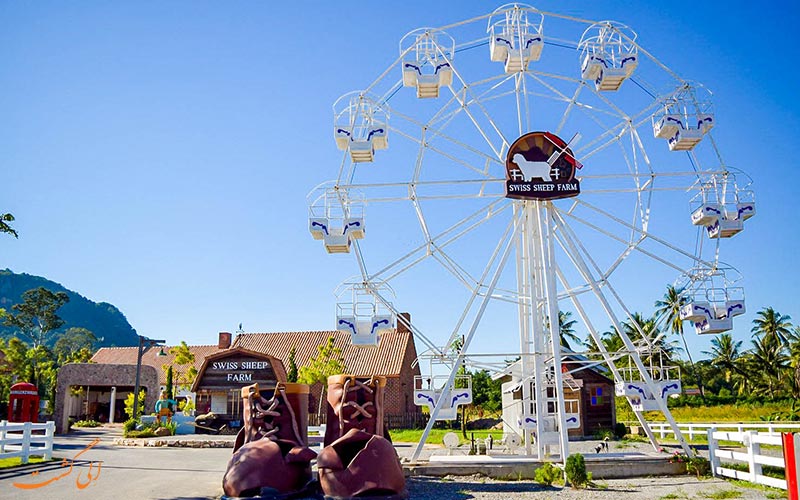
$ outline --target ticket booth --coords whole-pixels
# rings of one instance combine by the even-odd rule
[[[12,385],[10,389],[10,396],[8,410],[8,422],[27,422],[38,423],[38,418],[39,402],[40,400],[37,389],[34,385],[26,382],[23,382]]]

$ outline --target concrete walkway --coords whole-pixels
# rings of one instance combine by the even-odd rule
[[[123,447],[112,445],[113,440],[122,436],[121,426],[91,429],[81,429],[64,436],[56,436],[54,443],[54,456],[65,459],[42,465],[0,471],[0,499],[74,500],[141,499],[217,499],[222,493],[221,483],[231,451],[228,447],[212,449]],[[32,489],[20,489],[14,483],[21,485],[42,485]]]
[[[218,499],[222,493],[221,483],[231,452],[233,436],[198,435],[169,438],[148,438],[168,441],[165,446],[120,446],[113,443],[122,439],[121,426],[92,429],[79,429],[66,436],[56,436],[54,444],[54,454],[59,460],[46,464],[0,471],[0,499],[106,500],[149,499]],[[429,476],[480,473],[515,479],[530,477],[537,466],[536,462],[521,456],[503,457],[497,454],[487,457],[467,456],[467,446],[454,451],[459,457],[446,457],[447,451],[436,445],[425,445],[422,458],[430,461],[426,464],[406,464],[409,490],[414,498],[425,498],[428,490],[441,491],[434,485],[441,480]],[[605,463],[617,471],[632,469],[634,462],[630,460],[634,454],[666,464],[669,453],[655,453],[647,443],[610,443],[609,453],[594,453],[597,442],[575,442],[570,451],[584,453],[587,459],[587,469],[594,471],[596,479],[619,476],[597,469]],[[483,483],[477,476],[460,478],[452,476],[441,482],[441,487],[456,488],[462,482],[466,491]],[[395,443],[398,453],[407,463],[414,450],[415,443]],[[430,498],[481,498],[483,495],[469,496],[459,495],[451,497],[433,494]],[[203,447],[212,441],[224,444],[224,448]],[[510,487],[500,484],[490,489],[508,492]],[[518,487],[530,491],[535,487],[523,482]],[[469,467],[482,467],[483,470],[470,471]],[[644,479],[628,479],[634,483]],[[500,472],[491,474],[492,467]]]

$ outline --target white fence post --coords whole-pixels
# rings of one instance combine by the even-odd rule
[[[713,435],[717,428],[708,428],[707,434],[708,446],[709,459],[712,477],[717,477],[716,470],[719,463],[719,459],[716,455],[716,441]]]
[[[8,425],[8,421],[3,419],[0,423],[0,453],[5,453],[5,449],[6,429]]]
[[[27,464],[29,460],[30,450],[30,445],[32,434],[31,428],[32,424],[31,422],[25,422],[23,425],[23,431],[21,451],[21,464]]]
[[[760,454],[760,444],[754,441],[754,437],[757,433],[757,431],[746,431],[745,439],[748,452],[748,458],[749,470],[751,477],[751,481],[755,483],[757,482],[757,476],[761,475],[762,471],[761,468],[761,464],[756,462],[755,455]]]
[[[45,439],[44,460],[51,460],[53,451],[53,443],[55,427],[55,421],[48,421],[45,434]]]

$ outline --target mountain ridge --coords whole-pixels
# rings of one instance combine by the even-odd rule
[[[107,302],[95,302],[60,284],[44,277],[23,273],[15,273],[9,269],[0,270],[0,308],[4,308],[9,314],[13,312],[12,306],[21,302],[22,294],[27,290],[43,287],[54,292],[64,291],[71,300],[56,312],[66,323],[49,337],[47,344],[52,345],[64,331],[72,327],[82,327],[92,331],[97,338],[103,340],[98,342],[97,347],[124,346],[136,346],[139,339],[134,328],[130,325],[125,316],[116,306]],[[0,324],[0,337],[9,338],[16,334],[15,329]]]

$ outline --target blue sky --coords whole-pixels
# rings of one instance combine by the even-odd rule
[[[306,193],[318,183],[335,177],[342,156],[331,137],[331,105],[341,94],[367,86],[397,58],[399,39],[420,26],[438,26],[488,13],[500,3],[411,1],[402,3],[144,2],[7,2],[0,4],[0,176],[0,210],[14,213],[20,238],[0,240],[0,267],[48,277],[96,301],[108,301],[118,306],[141,335],[194,344],[215,343],[217,331],[234,331],[241,321],[246,331],[316,330],[333,328],[336,284],[357,271],[351,258],[327,255],[307,231]],[[780,1],[767,9],[755,2],[702,2],[677,0],[669,5],[652,2],[537,2],[540,9],[596,20],[612,19],[626,23],[638,32],[641,45],[684,78],[699,81],[713,91],[718,123],[712,134],[726,161],[753,176],[759,211],[745,231],[723,244],[723,258],[744,275],[748,313],[735,321],[734,336],[746,341],[755,312],[769,305],[800,320],[796,289],[800,273],[792,258],[798,243],[794,190],[798,180],[793,152],[797,149],[800,109],[796,96],[799,51],[792,37],[800,18],[798,5]],[[395,303],[435,331],[445,331],[449,323],[436,315],[452,306],[424,293],[433,275],[422,274],[411,296],[398,296]],[[644,310],[664,291],[663,277],[644,268],[616,285],[636,310]],[[658,214],[691,229],[685,204]],[[709,337],[687,336],[695,355],[708,348]],[[392,253],[392,244],[373,244],[372,251]]]

